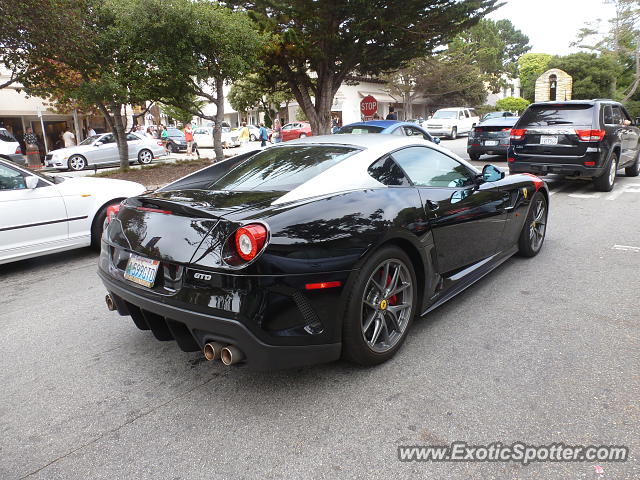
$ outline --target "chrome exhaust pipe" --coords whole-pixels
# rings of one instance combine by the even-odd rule
[[[221,357],[221,352],[225,345],[217,342],[211,342],[204,345],[203,352],[205,357],[208,361],[220,359]]]
[[[108,294],[105,296],[105,300],[108,310],[110,311],[114,311],[116,310],[116,306],[115,302],[110,294]]]
[[[236,347],[232,345],[230,345],[222,349],[221,354],[221,359],[224,365],[228,366],[236,364],[242,362],[245,358],[244,353]]]

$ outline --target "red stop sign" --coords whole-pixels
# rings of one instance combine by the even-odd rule
[[[360,105],[361,113],[365,116],[372,116],[377,112],[378,104],[377,100],[373,96],[369,95],[361,99]]]

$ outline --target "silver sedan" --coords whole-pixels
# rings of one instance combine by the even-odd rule
[[[110,132],[89,137],[78,145],[51,151],[45,156],[45,166],[62,170],[66,169],[77,171],[82,170],[91,165],[119,164],[119,155],[115,136]],[[166,155],[162,142],[139,134],[129,133],[127,138],[129,158],[130,162],[136,161],[141,164],[150,164],[153,159]]]

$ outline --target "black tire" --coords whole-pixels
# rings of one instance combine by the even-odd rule
[[[100,253],[101,243],[101,239],[103,231],[107,208],[111,205],[118,204],[118,200],[111,203],[102,207],[95,216],[91,228],[91,248]]]
[[[171,143],[170,142],[167,146],[167,148],[168,152],[173,154],[174,152],[175,154],[176,150],[175,146]]]
[[[529,210],[518,241],[519,255],[525,257],[533,257],[537,255],[543,246],[546,233],[546,227],[548,215],[548,203],[544,193],[536,192],[532,198]],[[541,216],[539,206],[543,208]]]
[[[138,154],[138,163],[142,165],[147,165],[153,162],[153,154],[150,150],[146,149],[142,149]]]
[[[343,320],[343,358],[361,365],[370,366],[382,363],[393,357],[400,348],[405,340],[416,312],[418,289],[415,272],[411,261],[405,252],[396,246],[388,246],[380,249],[367,258],[351,283]],[[398,281],[402,281],[402,287],[406,286],[407,280],[410,285],[400,292],[384,298],[379,289],[375,288],[375,278],[384,276],[384,263],[392,265],[398,264]],[[383,341],[377,348],[376,338],[388,339],[387,350]],[[393,286],[389,277],[383,289]],[[394,324],[399,329],[390,331],[389,327],[395,329]],[[401,310],[402,305],[410,305]],[[366,338],[369,331],[371,339]],[[370,327],[365,328],[367,321]],[[377,330],[378,335],[373,338]],[[370,345],[371,340],[374,345]]]
[[[473,154],[469,153],[469,158],[473,161],[479,161],[481,156],[481,154]]]
[[[457,138],[457,127],[453,127],[453,128],[449,137],[452,140],[456,140]]]
[[[84,170],[87,166],[87,160],[83,156],[79,155],[72,155],[68,160],[68,170],[73,171],[79,171]]]
[[[613,153],[605,171],[600,177],[595,178],[593,182],[594,188],[598,191],[604,192],[608,192],[612,190],[614,186],[618,164],[618,155],[615,153]]]
[[[637,177],[640,173],[640,152],[636,154],[635,162],[630,166],[625,168],[625,175],[628,177]]]
[[[250,137],[250,141],[256,141],[257,139],[257,137],[253,134],[251,134]]]

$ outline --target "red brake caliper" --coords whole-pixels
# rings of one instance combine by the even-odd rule
[[[389,297],[389,304],[393,306],[397,304],[397,295],[392,295],[394,296]],[[392,279],[391,276],[388,275],[386,284],[387,288],[391,283]]]

